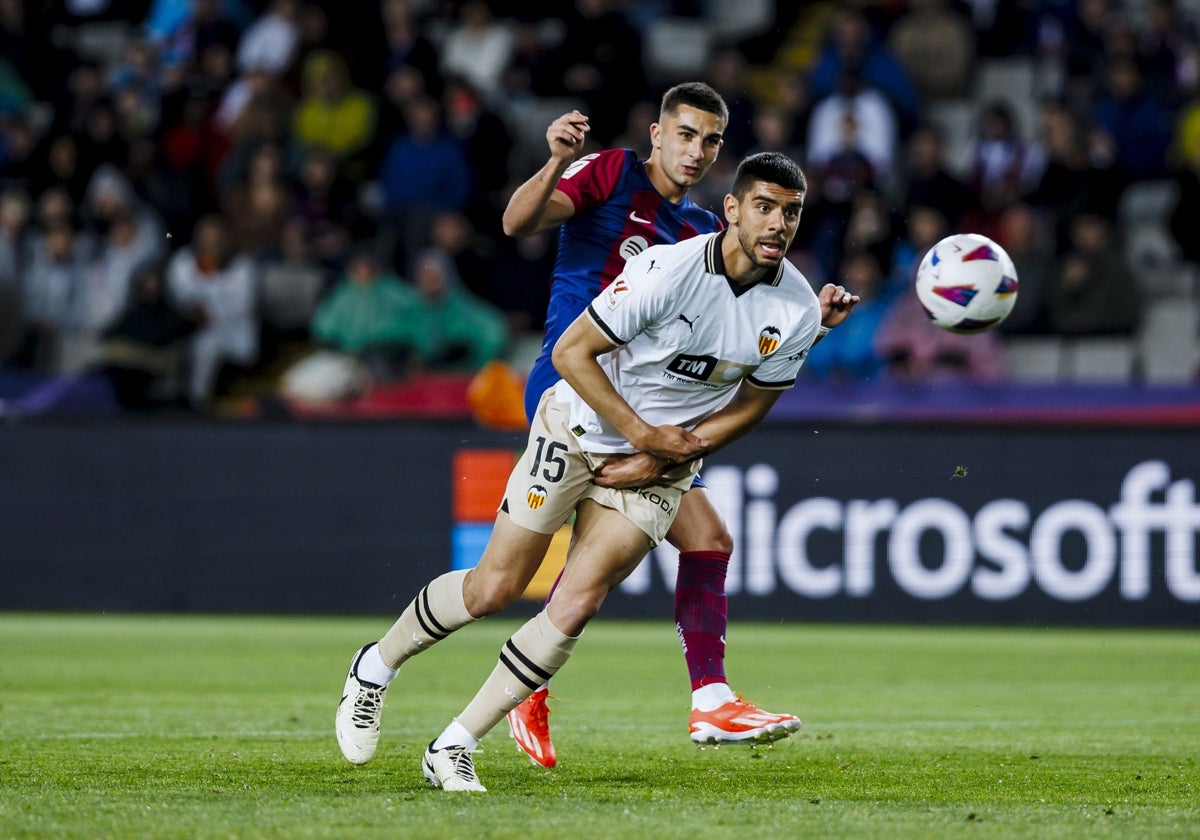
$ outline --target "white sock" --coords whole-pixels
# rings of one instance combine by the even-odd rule
[[[727,683],[720,682],[706,684],[692,692],[692,710],[711,711],[732,700],[736,699],[736,695],[732,691]]]
[[[463,746],[473,750],[479,744],[479,739],[470,733],[456,718],[452,721],[431,745],[431,749],[439,750],[449,746]]]
[[[375,643],[361,656],[356,671],[360,680],[386,687],[397,674],[397,670],[390,669],[385,665],[379,652],[379,646]]]

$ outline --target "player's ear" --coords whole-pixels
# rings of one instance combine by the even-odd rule
[[[656,122],[651,124],[650,129],[650,135],[651,143],[653,148],[661,148],[660,140],[662,128],[659,123]]]
[[[731,193],[725,196],[723,204],[726,221],[731,225],[736,225],[738,221],[740,208],[738,199]]]

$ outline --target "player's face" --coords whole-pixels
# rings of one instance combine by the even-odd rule
[[[726,197],[725,207],[727,220],[736,228],[740,247],[752,264],[760,268],[775,269],[783,259],[797,231],[803,207],[804,193],[764,181],[756,181],[740,202],[732,194]]]
[[[721,147],[724,122],[718,115],[686,105],[680,105],[674,113],[665,114],[660,122],[651,126],[652,153],[665,176],[680,193],[685,193],[702,179],[715,160]]]

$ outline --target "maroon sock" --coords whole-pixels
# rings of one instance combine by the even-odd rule
[[[727,624],[727,600],[724,586],[730,554],[717,551],[694,551],[680,553],[674,600],[675,620],[688,668],[693,690],[707,684],[727,682],[724,671],[725,635]]]

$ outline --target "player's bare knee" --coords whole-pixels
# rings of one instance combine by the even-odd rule
[[[511,580],[501,576],[481,574],[476,568],[465,579],[463,593],[465,606],[473,618],[480,618],[502,610],[513,603],[523,593],[523,587]]]
[[[725,527],[723,523],[718,520],[711,523],[711,527],[690,528],[673,530],[668,534],[668,542],[681,552],[710,551],[732,554],[734,547],[733,537]]]

